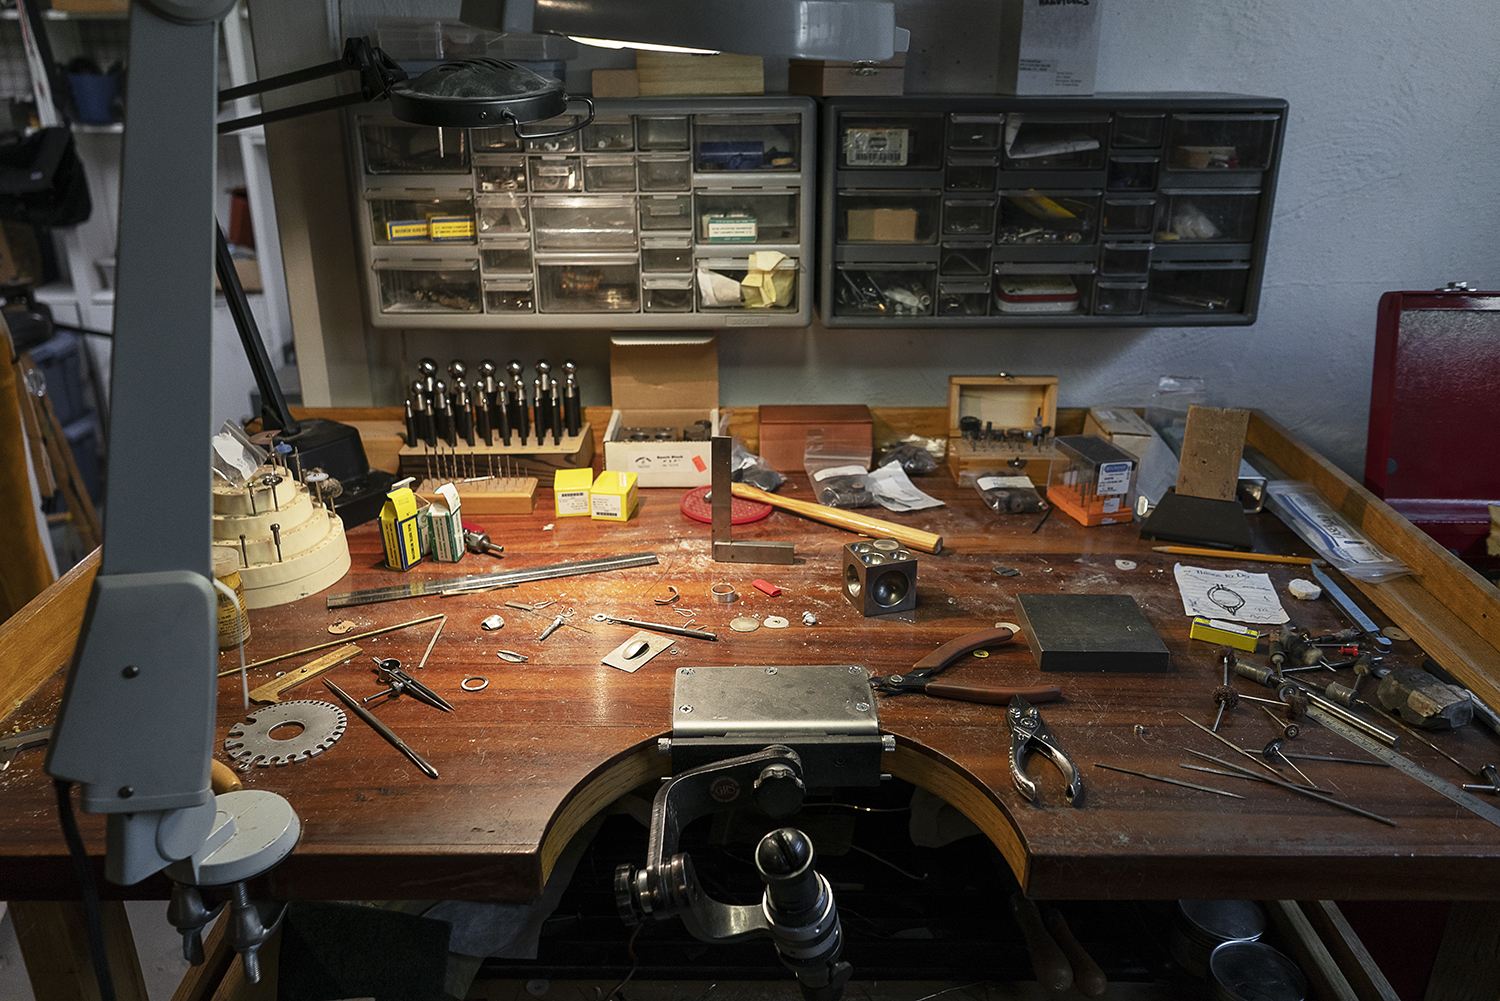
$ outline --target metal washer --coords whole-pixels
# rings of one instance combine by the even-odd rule
[[[735,631],[742,632],[749,632],[757,630],[761,625],[761,621],[749,616],[740,616],[731,620],[730,624],[730,628]]]
[[[777,629],[787,628],[790,624],[789,620],[785,617],[777,615],[773,615],[767,617],[762,624],[768,628]]]
[[[345,731],[347,718],[342,708],[329,703],[311,700],[295,700],[265,707],[250,715],[246,721],[231,728],[224,743],[224,750],[231,759],[240,762],[240,768],[279,766],[318,755],[333,745]],[[278,739],[271,736],[272,730],[287,724],[296,724],[304,727],[300,733],[288,739]]]

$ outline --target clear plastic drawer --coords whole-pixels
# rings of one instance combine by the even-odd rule
[[[1248,262],[1172,262],[1154,262],[1150,273],[1146,312],[1152,314],[1195,313],[1242,313],[1249,268]]]
[[[1259,190],[1174,190],[1161,192],[1165,202],[1161,229],[1156,238],[1165,241],[1202,242],[1248,242],[1253,239],[1260,200]]]
[[[933,315],[936,286],[936,267],[930,263],[892,264],[851,264],[837,266],[834,276],[834,314],[840,316],[877,317],[916,317]]]
[[[1194,170],[1263,170],[1269,165],[1275,144],[1280,115],[1265,113],[1237,114],[1197,114],[1184,113],[1171,115],[1167,145],[1168,162],[1172,168]]]
[[[1154,246],[1149,242],[1107,242],[1102,245],[1099,260],[1099,271],[1101,275],[1146,275],[1149,269]]]
[[[874,112],[843,112],[838,117],[838,169],[891,169],[904,170],[935,169],[942,166],[944,117],[941,113],[893,112],[888,113]]]
[[[985,280],[962,282],[945,280],[939,283],[939,292],[937,300],[937,316],[957,316],[978,317],[987,316],[990,293],[989,284]]]
[[[1155,230],[1157,203],[1155,198],[1136,198],[1104,196],[1101,218],[1101,233],[1108,235],[1152,234]]]
[[[993,198],[985,199],[961,199],[951,198],[944,200],[942,230],[944,236],[967,236],[972,237],[992,234],[995,228],[996,202]]]
[[[635,145],[635,132],[631,116],[627,115],[597,115],[592,123],[584,127],[581,134],[581,149],[585,152],[600,152],[631,151]]]
[[[384,116],[366,116],[359,119],[358,129],[363,152],[365,173],[370,174],[466,173],[470,170],[470,152],[467,130],[455,128],[441,129],[411,125]]]
[[[696,170],[702,172],[777,171],[796,172],[800,165],[800,116],[764,113],[740,114],[699,114],[694,116],[693,130]]]
[[[527,233],[530,229],[526,198],[512,195],[489,195],[478,197],[478,217],[480,237]]]
[[[636,177],[635,162],[633,156],[616,154],[584,155],[583,161],[584,189],[591,192],[608,192],[631,191],[635,189]]]
[[[563,135],[524,140],[527,152],[550,153],[575,152],[579,150],[579,132],[571,131]],[[580,115],[566,114],[526,126],[526,131],[533,133],[549,132],[576,127],[581,120]]]
[[[454,314],[477,313],[481,312],[481,291],[478,259],[470,258],[378,258],[372,261],[381,312],[389,314]]]
[[[637,246],[635,197],[627,195],[607,196],[541,196],[531,199],[532,222],[537,252],[634,250]]]
[[[583,187],[580,156],[534,156],[529,158],[529,169],[531,190],[540,193],[555,193],[581,191]]]
[[[1117,112],[1114,117],[1112,133],[1112,147],[1117,149],[1130,148],[1157,148],[1161,146],[1165,129],[1165,115],[1161,113]]]
[[[642,195],[639,199],[639,208],[640,230],[645,231],[679,230],[688,231],[693,230],[692,213],[692,196],[688,194],[679,195]]]
[[[950,150],[997,150],[1001,144],[1004,119],[1003,114],[971,114],[953,113],[948,116],[947,145]]]
[[[944,188],[949,191],[976,191],[993,192],[996,187],[998,172],[998,157],[966,157],[952,156],[948,158],[944,176]]]
[[[1009,170],[1098,170],[1104,166],[1104,151],[1109,125],[1109,116],[1054,116],[1017,112],[1009,115],[1005,124],[1005,138],[1002,151],[1004,167]]]
[[[524,192],[528,189],[525,157],[521,155],[506,155],[484,154],[475,157],[475,188],[481,193]]]
[[[1097,220],[1100,198],[1099,191],[1029,190],[1002,192],[999,203],[996,242],[1004,244],[1092,244],[1097,236]]]
[[[797,259],[768,252],[747,257],[698,258],[695,263],[698,309],[707,312],[742,310],[789,312],[795,310],[798,296],[799,268]],[[769,263],[761,258],[769,258],[775,267],[755,267],[757,263]]]
[[[930,244],[937,241],[941,199],[936,191],[870,190],[842,190],[837,193],[836,238],[840,243],[903,243]]]
[[[485,279],[483,286],[484,309],[486,313],[512,314],[519,313],[531,313],[535,311],[534,283],[530,275],[523,277],[496,279]]]
[[[795,243],[799,241],[799,191],[792,189],[741,189],[721,190],[700,188],[694,191],[695,215],[698,222],[697,237],[701,243]]]
[[[475,239],[474,203],[466,192],[441,193],[429,190],[422,193],[408,189],[401,192],[372,191],[367,194],[373,239],[377,245],[405,243],[473,243]]]
[[[688,235],[677,236],[643,235],[641,239],[641,258],[642,270],[648,272],[678,272],[690,270],[692,266],[692,238]]]
[[[1090,262],[1069,263],[1008,263],[996,265],[993,287],[995,313],[1008,315],[1088,313],[1095,268]]]
[[[572,257],[538,260],[538,310],[544,313],[604,313],[639,312],[639,262],[635,255],[578,255]]]
[[[979,243],[965,243],[944,241],[939,258],[939,271],[941,275],[960,277],[970,276],[987,277],[990,273],[991,248],[989,242]]]
[[[1143,312],[1146,296],[1147,282],[1143,280],[1135,281],[1115,279],[1107,280],[1101,278],[1095,285],[1095,303],[1094,312],[1098,315],[1138,315]]]
[[[637,171],[640,190],[644,192],[657,191],[684,191],[690,187],[691,165],[689,156],[685,154],[648,154],[637,157]]]
[[[676,313],[691,312],[694,306],[693,277],[692,273],[664,275],[643,275],[642,280],[642,299],[645,312],[665,312]]]
[[[529,275],[532,270],[532,252],[530,239],[523,235],[481,241],[479,245],[481,269],[487,275],[502,273],[524,273]]]
[[[637,145],[641,151],[685,151],[689,149],[689,123],[686,115],[638,115],[636,120]]]

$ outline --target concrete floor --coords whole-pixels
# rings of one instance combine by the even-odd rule
[[[165,901],[127,902],[126,906],[150,1001],[168,1001],[189,967],[181,956],[181,938],[167,921]],[[20,952],[9,910],[4,903],[0,903],[0,1001],[34,1001],[34,997]]]

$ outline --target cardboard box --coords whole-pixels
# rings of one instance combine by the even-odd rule
[[[1086,416],[1083,433],[1100,436],[1135,456],[1137,460],[1143,459],[1153,433],[1152,429],[1145,419],[1128,408],[1090,408]]]
[[[697,55],[647,51],[637,52],[637,73],[640,96],[677,95],[756,95],[765,94],[763,57],[723,53],[711,55]]]
[[[639,504],[638,479],[635,473],[606,471],[601,473],[592,486],[589,497],[590,503],[590,517],[595,520],[628,521],[636,513]]]
[[[949,380],[949,435],[948,464],[956,479],[964,469],[996,470],[1008,467],[1012,459],[1026,463],[1021,469],[1036,486],[1046,487],[1056,454],[1049,441],[1040,449],[1032,442],[976,442],[963,438],[961,422],[966,416],[977,420],[981,429],[988,426],[995,430],[1033,429],[1039,412],[1044,427],[1056,429],[1058,378],[1050,376],[951,376]]]
[[[7,221],[0,223],[0,286],[12,287],[21,286],[36,286],[42,284],[43,272],[40,248],[33,228],[25,224]]]
[[[788,89],[790,93],[817,97],[838,96],[898,96],[904,94],[904,69],[907,53],[901,52],[894,55],[892,59],[880,62],[846,62],[794,59],[789,60]]]
[[[718,372],[717,341],[713,335],[648,335],[616,334],[611,337],[611,389],[614,408],[604,435],[605,470],[635,474],[641,487],[695,487],[709,484],[710,443],[706,441],[653,441],[635,442],[622,440],[623,429],[633,427],[687,428],[702,420],[710,421],[710,429],[718,427]]]
[[[1101,0],[1062,2],[1058,0],[1000,0],[1000,42],[998,86],[999,93],[1027,96],[1065,95],[1091,95],[1094,91],[1101,18]]]
[[[423,511],[430,525],[431,553],[435,561],[455,563],[462,559],[466,551],[464,542],[461,515],[461,503],[458,491],[453,483],[444,483],[437,488],[438,499],[428,504]]]
[[[589,516],[591,511],[589,496],[594,477],[591,467],[590,468],[560,469],[554,475],[553,485],[555,516],[559,518]]]
[[[847,211],[847,240],[852,241],[877,242],[915,242],[918,212],[915,208],[874,208],[870,209],[851,209]]]
[[[381,528],[387,564],[391,569],[406,570],[421,561],[422,551],[418,522],[418,504],[409,479],[402,482],[388,493],[380,515]]]
[[[759,429],[760,455],[776,470],[786,472],[803,470],[808,431],[816,429],[822,433],[824,449],[846,451],[852,455],[862,455],[867,467],[873,452],[873,418],[867,405],[764,405],[759,408]]]

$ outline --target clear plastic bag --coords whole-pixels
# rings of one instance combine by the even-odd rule
[[[972,482],[979,496],[989,508],[997,513],[1034,513],[1046,510],[1047,505],[1027,476],[1017,474],[983,470],[973,473]]]
[[[733,440],[731,463],[731,479],[735,482],[741,482],[772,493],[785,482],[785,477],[774,469],[761,457],[745,448],[737,435]]]
[[[1370,583],[1378,583],[1411,572],[1410,568],[1389,554],[1338,511],[1311,485],[1302,481],[1280,480],[1267,483],[1267,507],[1332,565],[1351,578]]]
[[[941,439],[926,438],[913,434],[897,439],[888,440],[882,446],[876,465],[883,466],[893,461],[899,462],[904,472],[910,475],[925,475],[936,470],[946,453],[946,442]]]

